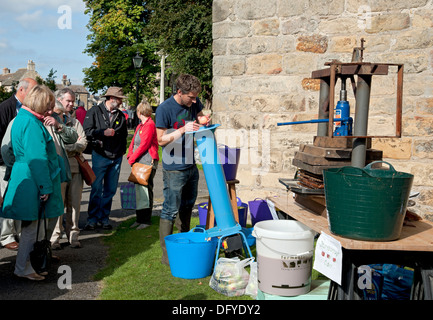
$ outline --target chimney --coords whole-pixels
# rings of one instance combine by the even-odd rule
[[[4,69],[3,67],[3,75],[11,74],[10,73],[10,69],[9,69],[5,67]]]
[[[28,60],[27,70],[31,71],[35,71],[35,64],[32,60]]]
[[[67,79],[67,75],[63,75],[62,80],[62,84],[65,86],[70,86],[71,82]]]

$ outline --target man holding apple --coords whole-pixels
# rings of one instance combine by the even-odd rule
[[[162,263],[169,265],[164,238],[172,233],[174,223],[180,232],[187,232],[190,228],[190,221],[193,207],[197,197],[199,175],[194,156],[194,146],[193,135],[184,135],[188,131],[197,131],[201,125],[208,125],[211,120],[202,113],[203,105],[198,98],[201,88],[200,81],[194,75],[184,74],[178,77],[176,81],[176,93],[157,107],[155,117],[158,144],[162,147],[163,178],[164,186],[163,192],[164,196],[164,201],[160,219],[159,232],[162,251]]]

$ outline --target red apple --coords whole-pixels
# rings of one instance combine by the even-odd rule
[[[199,116],[198,119],[199,124],[206,125],[208,123],[209,119],[207,116]]]

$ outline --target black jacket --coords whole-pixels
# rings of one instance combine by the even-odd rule
[[[127,123],[124,114],[119,110],[115,110],[112,114],[111,122],[109,113],[105,106],[105,102],[98,105],[93,107],[87,111],[86,116],[83,123],[83,127],[89,144],[91,144],[94,151],[103,156],[110,159],[114,159],[124,155],[126,151],[127,137],[128,134],[127,129]],[[104,131],[108,128],[113,128],[115,131],[115,135],[108,137],[104,135]]]
[[[0,145],[5,133],[7,128],[10,122],[11,121],[15,118],[17,114],[16,109],[17,100],[14,94],[11,97],[5,100],[1,103],[0,104]],[[0,165],[4,165],[4,162],[2,158],[0,152]]]

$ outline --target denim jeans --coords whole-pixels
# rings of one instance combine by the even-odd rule
[[[179,211],[185,210],[192,210],[196,200],[198,189],[199,173],[195,164],[192,167],[181,171],[168,171],[163,168],[163,174],[164,190],[163,188],[164,201],[160,219],[164,219],[174,221]]]
[[[122,161],[122,157],[111,159],[104,157],[93,151],[92,154],[92,168],[95,174],[96,178],[91,187],[88,209],[88,215],[87,222],[90,224],[95,224],[98,222],[104,224],[108,223],[112,204],[112,199],[116,193],[117,189],[121,166]]]

